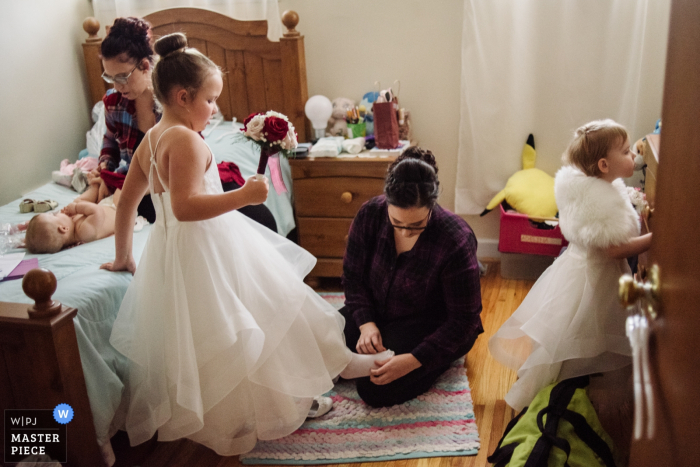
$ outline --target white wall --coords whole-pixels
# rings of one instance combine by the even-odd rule
[[[93,13],[89,0],[2,0],[0,4],[0,115],[0,205],[18,199],[25,193],[49,181],[52,170],[58,169],[61,160],[65,158],[76,160],[79,151],[85,147],[85,133],[91,127],[81,43],[87,37],[82,28],[82,20]]]
[[[424,0],[279,0],[281,12],[290,8],[300,14],[300,22],[297,28],[305,37],[309,95],[324,94],[332,99],[341,96],[359,100],[365,92],[373,90],[375,80],[387,88],[396,78],[401,81],[400,104],[411,111],[414,134],[420,145],[433,151],[437,158],[442,189],[440,204],[453,211],[460,111],[459,105],[463,0],[428,1]],[[86,36],[81,27],[83,18],[93,13],[89,0],[42,0],[0,1],[0,99],[0,204],[6,203],[50,180],[50,174],[64,158],[74,159],[85,144],[85,132],[91,127],[81,45]],[[465,216],[480,240],[480,247],[490,247],[487,256],[495,251],[499,225],[496,212],[485,217]],[[646,83],[655,93],[662,84],[653,78]]]
[[[396,78],[401,82],[399,98],[400,105],[411,111],[414,138],[423,147],[431,150],[437,158],[442,192],[439,203],[453,211],[455,188],[460,107],[460,83],[463,0],[428,1],[424,0],[279,0],[280,12],[290,9],[299,13],[300,21],[296,29],[305,36],[305,46],[309,95],[322,94],[330,98],[346,97],[359,101],[365,92],[375,90],[374,81],[380,81],[383,88],[390,86]]]
[[[375,81],[379,80],[384,88],[397,79],[401,80],[400,104],[411,111],[414,134],[420,145],[433,151],[437,158],[442,189],[440,204],[450,210],[454,209],[458,142],[462,24],[464,0],[351,0],[279,0],[280,12],[290,9],[298,12],[301,19],[296,29],[305,36],[306,55],[309,95],[323,94],[332,99],[341,96],[359,100],[365,92],[373,90]],[[499,217],[496,211],[484,217],[464,216],[479,238],[479,256],[497,256],[497,242],[499,231]],[[657,73],[648,73],[641,77],[642,85],[659,96],[654,109],[647,109],[648,115],[660,115],[660,100],[662,81]],[[644,44],[648,49],[665,48],[665,44]]]

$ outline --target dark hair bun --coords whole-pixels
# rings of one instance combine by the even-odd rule
[[[388,168],[384,190],[388,203],[402,208],[419,207],[427,206],[431,208],[435,205],[439,194],[439,182],[437,176],[438,171],[434,155],[428,150],[413,146],[405,150]]]
[[[162,37],[157,40],[154,45],[155,52],[161,57],[165,57],[169,54],[176,51],[187,47],[187,37],[182,33],[177,32]]]
[[[151,46],[151,33],[150,24],[143,19],[132,17],[115,18],[113,26],[109,29],[109,33],[103,41],[101,45],[101,54],[103,59],[110,59],[125,53],[132,60],[139,61],[144,58],[150,58],[153,54],[153,50]]]
[[[411,146],[404,151],[396,160],[389,169],[391,171],[393,167],[397,166],[399,164],[403,161],[407,159],[419,160],[424,162],[431,166],[437,175],[438,170],[435,158],[430,150],[423,149],[417,146]]]
[[[125,18],[116,18],[113,25],[110,29],[109,36],[119,37],[120,36],[132,40],[137,40],[146,38],[148,41],[150,29],[150,25],[144,20],[133,17],[127,17]]]

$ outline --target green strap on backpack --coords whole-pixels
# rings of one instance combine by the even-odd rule
[[[550,385],[539,392],[531,404],[509,423],[502,438],[493,454],[487,460],[497,467],[589,467],[595,466],[615,467],[612,452],[612,441],[601,425],[597,415],[588,397],[586,389],[589,382],[588,375],[566,380]]]

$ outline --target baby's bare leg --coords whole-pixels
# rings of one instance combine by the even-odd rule
[[[100,180],[101,183],[99,185],[97,200],[96,202],[98,203],[108,196],[110,196],[110,192],[107,186],[104,181],[105,180]]]
[[[94,203],[98,203],[99,184],[90,184],[85,192],[84,192],[74,200],[74,202],[85,201]]]

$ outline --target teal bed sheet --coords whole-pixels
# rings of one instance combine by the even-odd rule
[[[101,264],[113,260],[115,255],[114,236],[75,247],[54,254],[34,255],[27,253],[25,259],[37,257],[40,266],[53,272],[58,281],[57,289],[53,297],[64,305],[78,309],[74,323],[87,390],[94,419],[98,442],[103,445],[116,432],[117,426],[112,427],[112,422],[122,397],[123,386],[122,382],[125,376],[126,360],[109,343],[112,326],[131,278],[130,272],[114,273],[98,269]],[[58,201],[58,210],[73,200],[78,194],[70,189],[53,183],[49,183],[29,193],[24,197],[38,200],[51,199]],[[33,303],[22,291],[21,280],[0,282],[0,301],[23,303]],[[30,220],[36,213],[19,213],[20,199],[0,207],[0,222],[17,223]],[[134,234],[133,250],[135,259],[138,263],[148,236],[150,225],[146,225],[143,230]],[[25,252],[19,249],[8,252]]]
[[[245,180],[256,173],[260,155],[259,146],[245,137],[240,130],[243,125],[225,121],[209,131],[204,130],[205,140],[210,147],[217,162],[229,161],[237,164]],[[287,158],[281,157],[280,162],[282,176],[288,191],[287,193],[277,194],[271,184],[268,197],[264,204],[268,207],[275,219],[279,235],[287,236],[295,226],[292,202],[292,185],[291,170]],[[266,172],[268,179],[270,178],[269,167]]]

